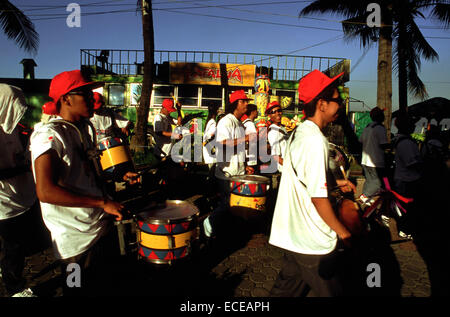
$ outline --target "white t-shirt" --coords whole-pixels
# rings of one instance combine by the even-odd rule
[[[276,204],[274,212],[269,243],[284,249],[303,254],[309,254],[318,255],[327,254],[334,250],[337,242],[337,235],[324,221],[313,204],[311,198],[321,198],[328,197],[327,183],[328,155],[328,142],[321,132],[318,126],[309,119],[296,128],[291,144],[287,146]]]
[[[395,151],[395,164],[394,179],[399,180],[405,182],[410,182],[418,180],[421,176],[420,172],[416,169],[411,167],[412,165],[423,162],[417,145],[417,144],[406,135],[398,134],[394,140],[394,144],[396,144]],[[402,140],[398,141],[400,137]]]
[[[244,175],[245,173],[245,161],[246,157],[245,148],[245,144],[244,142],[234,148],[232,153],[231,148],[227,148],[224,146],[218,145],[217,154],[217,164],[215,173],[217,178],[226,179],[231,176]],[[218,122],[217,127],[217,132],[216,141],[219,143],[225,140],[232,140],[245,137],[245,130],[243,124],[233,114],[229,113]]]
[[[153,123],[154,132],[172,132],[173,119],[161,113],[155,115]],[[164,155],[170,156],[170,152],[172,147],[171,137],[160,135],[155,134],[155,138],[156,148],[157,153],[161,153],[161,156],[166,156]],[[160,152],[161,149],[163,153]]]
[[[250,167],[251,166],[257,165],[257,157],[258,145],[256,141],[254,144],[249,144],[249,147],[246,154],[248,159],[247,163]],[[253,134],[257,133],[256,125],[255,124],[252,120],[248,119],[247,119],[243,121],[243,124],[245,129],[245,133],[246,135]]]
[[[216,141],[212,140],[205,146],[203,146],[203,158],[205,163],[207,164],[211,164],[216,163],[216,156],[211,153],[211,151],[215,142]],[[203,137],[203,142],[205,142],[210,139],[215,137],[216,132],[217,128],[217,124],[215,120],[214,119],[210,119],[207,123],[205,129]]]
[[[385,167],[384,154],[384,150],[379,146],[384,144],[388,144],[386,134],[386,130],[384,126],[380,124],[375,122],[371,122],[363,131],[360,137],[360,141],[363,147],[362,151],[362,155],[361,164],[366,166],[373,167],[377,167],[381,168]]]
[[[103,197],[102,192],[96,183],[95,172],[91,169],[88,160],[80,155],[86,153],[86,147],[91,147],[92,143],[86,122],[80,122],[77,126],[85,141],[88,145],[83,148],[78,132],[71,126],[51,122],[62,118],[51,119],[48,124],[43,125],[33,132],[30,145],[34,172],[34,161],[40,156],[50,150],[54,150],[60,159],[61,164],[58,170],[58,185],[78,194],[96,197]],[[51,233],[54,251],[57,258],[64,259],[78,255],[88,250],[108,229],[109,217],[101,208],[77,207],[66,207],[40,202],[44,222]]]
[[[37,198],[36,196],[34,180],[31,171],[30,172],[26,172],[4,180],[0,180],[0,220],[3,220],[15,217],[27,211],[35,202]],[[25,164],[29,159],[28,153],[24,148],[20,140],[19,131],[17,127],[9,134],[5,133],[1,126],[0,128],[0,144],[3,150],[0,159],[0,169],[8,169]]]
[[[285,150],[288,137],[287,131],[282,127],[278,126],[274,124],[271,124],[269,128],[268,137],[268,141],[270,145],[271,149],[271,155],[274,156],[274,155],[279,156],[282,158],[284,157],[284,152]],[[283,166],[278,163],[278,171],[280,172],[282,171],[282,167]]]
[[[110,115],[106,113],[99,114],[95,113],[90,120],[96,130],[97,140],[98,141],[108,136],[107,133],[107,129],[111,128],[113,123],[112,124],[112,119]],[[125,128],[129,124],[129,120],[125,118],[111,110],[110,110],[114,118],[116,126],[119,128]]]

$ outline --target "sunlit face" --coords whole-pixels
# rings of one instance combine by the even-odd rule
[[[67,94],[69,96],[71,105],[71,110],[72,114],[84,118],[89,118],[93,116],[94,110],[94,103],[93,94],[91,90],[85,89],[76,90],[72,91]]]
[[[241,114],[243,114],[247,112],[247,106],[249,102],[247,101],[249,100],[244,100],[240,99],[237,104],[236,111]]]
[[[328,123],[335,121],[338,117],[339,115],[339,111],[342,106],[343,102],[340,98],[339,92],[335,89],[331,100],[325,101],[327,100],[322,100],[321,109],[322,110],[325,121]]]
[[[281,122],[282,114],[282,110],[280,106],[275,106],[268,112],[268,116],[271,122],[277,124]]]

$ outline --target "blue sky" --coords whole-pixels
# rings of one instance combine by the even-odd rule
[[[153,0],[155,39],[155,50],[198,50],[282,54],[298,50],[294,55],[341,57],[351,59],[352,69],[350,80],[346,85],[350,88],[351,97],[365,102],[366,108],[360,103],[351,103],[351,110],[366,110],[376,105],[376,74],[377,46],[375,45],[363,56],[364,50],[357,41],[331,40],[342,34],[339,16],[321,15],[310,16],[321,19],[298,18],[299,11],[311,1],[253,0],[209,0],[183,1]],[[63,71],[80,68],[80,48],[99,49],[142,49],[142,29],[140,15],[133,12],[127,12],[87,15],[87,13],[123,10],[133,10],[136,6],[137,0],[71,0],[67,1],[63,0],[9,0],[25,12],[33,21],[40,36],[39,49],[37,55],[31,55],[18,48],[13,41],[7,39],[4,34],[0,34],[0,77],[22,77],[22,67],[19,63],[24,58],[33,58],[39,66],[35,69],[37,78],[50,78]],[[439,62],[431,63],[423,61],[420,76],[427,86],[429,97],[445,97],[450,99],[450,39],[427,38],[429,42],[439,55]],[[73,1],[81,5],[81,28],[69,28],[66,24],[66,6]],[[423,33],[426,37],[450,37],[450,31],[434,28],[440,25],[428,19],[417,19],[417,25],[424,26]],[[397,79],[394,73],[393,78],[393,110],[398,110]],[[313,47],[309,47],[328,40],[328,43]],[[409,104],[420,101],[410,98]],[[197,6],[210,6],[205,8],[191,8]]]

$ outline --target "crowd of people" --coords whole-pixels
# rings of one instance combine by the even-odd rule
[[[0,159],[0,234],[1,252],[0,263],[2,279],[9,294],[32,294],[32,290],[24,289],[25,281],[23,277],[25,224],[30,214],[40,214],[51,235],[54,253],[67,277],[69,264],[77,263],[88,274],[83,274],[83,289],[69,287],[63,282],[64,295],[95,294],[99,284],[108,277],[101,277],[101,266],[113,252],[116,238],[111,233],[112,221],[122,219],[124,206],[112,198],[95,167],[95,151],[91,151],[99,141],[108,136],[127,139],[133,127],[130,121],[105,108],[102,95],[92,92],[100,83],[88,81],[79,70],[60,73],[51,80],[49,96],[53,101],[44,105],[43,113],[51,117],[36,126],[29,140],[24,141],[18,124],[27,108],[23,92],[17,87],[0,84],[0,144],[9,149]],[[344,103],[337,88],[342,74],[331,78],[316,69],[300,80],[298,90],[305,117],[305,121],[289,134],[281,123],[283,109],[277,101],[268,103],[265,113],[270,123],[263,128],[255,126],[258,110],[243,90],[232,91],[224,114],[219,117],[219,106],[210,106],[203,138],[203,158],[209,169],[208,180],[215,184],[220,202],[201,225],[202,237],[209,242],[227,233],[224,224],[230,216],[230,178],[248,175],[273,175],[279,183],[269,235],[269,243],[285,251],[284,262],[271,292],[272,296],[301,296],[309,286],[317,296],[338,296],[346,294],[340,270],[340,249],[353,247],[354,234],[339,215],[337,203],[331,193],[337,189],[344,195],[355,196],[357,187],[345,177],[336,178],[330,170],[330,145],[322,130],[341,115]],[[376,107],[370,113],[372,121],[364,130],[360,139],[362,146],[362,165],[365,181],[362,193],[357,199],[363,208],[370,206],[385,187],[384,179],[389,175],[384,152],[395,151],[395,169],[390,180],[393,188],[399,195],[415,200],[408,207],[408,213],[400,218],[386,212],[383,219],[388,226],[390,216],[398,222],[400,236],[410,238],[416,234],[422,217],[420,205],[424,179],[430,181],[429,173],[442,176],[442,171],[447,171],[445,164],[446,149],[435,128],[430,129],[420,149],[411,136],[415,123],[406,116],[398,117],[395,122],[399,133],[390,143],[386,137],[383,109]],[[173,143],[184,138],[173,126],[181,126],[182,105],[172,99],[164,99],[160,113],[154,117],[155,152],[160,159],[170,158]],[[122,175],[122,180],[131,186],[139,182],[139,175],[133,170]],[[170,115],[177,112],[176,120]]]

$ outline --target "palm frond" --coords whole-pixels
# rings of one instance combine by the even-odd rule
[[[419,28],[413,19],[410,19],[407,27],[408,31],[409,41],[410,46],[424,58],[433,62],[437,62],[439,59],[439,55],[427,41],[423,35]]]
[[[20,10],[7,0],[2,0],[0,3],[0,26],[8,38],[14,41],[22,48],[31,53],[36,53],[39,45],[39,35],[35,30],[34,25],[28,17]]]
[[[359,16],[342,21],[342,26],[345,37],[346,40],[350,40],[359,39],[362,47],[369,47],[378,40],[379,32],[379,28],[368,27],[366,24],[367,15],[362,15],[364,16]]]
[[[448,3],[440,3],[435,5],[430,14],[431,17],[439,20],[445,28],[449,28],[450,26],[450,1],[445,1]]]
[[[339,1],[331,0],[317,0],[312,3],[304,8],[302,10],[299,14],[299,18],[300,17],[317,13],[328,13],[332,14],[339,15],[349,18],[361,15],[365,13],[367,8],[367,4],[372,1],[356,0],[343,0]]]

